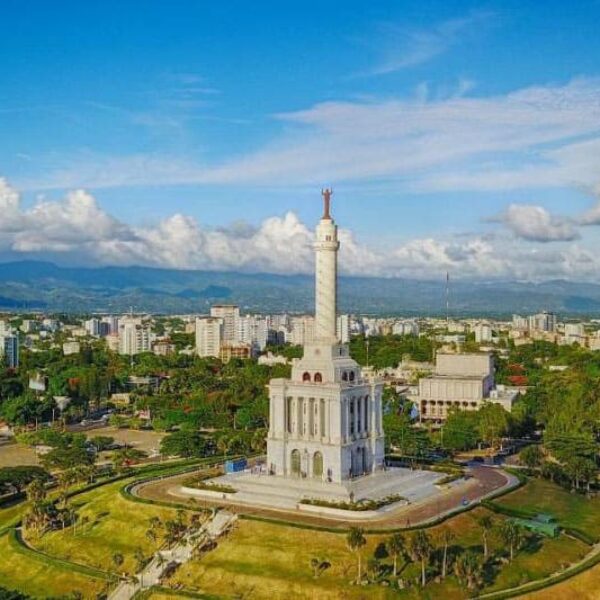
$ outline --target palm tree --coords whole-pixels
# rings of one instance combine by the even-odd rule
[[[362,575],[362,569],[360,549],[366,544],[366,539],[363,530],[359,528],[352,527],[347,535],[346,541],[350,551],[357,554],[357,582],[360,582]]]
[[[506,520],[501,524],[499,531],[501,537],[504,543],[509,546],[510,554],[510,560],[513,561],[515,549],[518,549],[523,540],[523,531],[521,527],[511,520]]]
[[[482,529],[483,551],[484,557],[487,558],[488,556],[488,536],[494,527],[494,523],[490,515],[485,514],[478,520],[479,524]]]
[[[228,453],[229,447],[229,441],[225,436],[221,436],[217,441],[217,447],[220,452],[224,456]]]
[[[145,535],[148,540],[153,543],[156,542],[157,536],[155,531],[151,528],[150,528],[146,531]]]
[[[430,537],[424,530],[418,530],[413,536],[411,540],[410,553],[413,560],[421,562],[421,580],[423,588],[426,584],[426,565],[431,555],[433,549]]]
[[[469,589],[476,589],[481,586],[483,579],[483,564],[479,557],[471,550],[460,555],[456,560],[454,566],[454,570],[458,580],[461,584]]]
[[[310,559],[310,567],[312,568],[313,572],[313,577],[316,579],[318,575],[318,572],[320,568],[321,562],[318,558],[314,557]]]
[[[112,561],[115,566],[117,570],[122,566],[124,561],[124,557],[122,553],[118,552],[114,552],[112,556]]]
[[[443,546],[443,551],[442,574],[442,578],[445,578],[447,574],[447,560],[448,548],[451,542],[455,539],[455,535],[453,531],[446,527],[442,530],[440,538],[442,542]]]
[[[388,554],[392,556],[393,560],[393,576],[396,577],[397,575],[397,562],[398,556],[403,555],[406,548],[405,537],[398,533],[394,533],[386,542],[386,547]]]

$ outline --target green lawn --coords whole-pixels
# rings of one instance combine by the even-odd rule
[[[84,598],[95,598],[98,593],[105,589],[106,582],[54,566],[50,567],[43,561],[29,555],[24,555],[14,550],[9,543],[9,538],[6,534],[0,537],[0,586],[11,589],[15,589],[35,597],[44,598],[51,596],[60,596],[80,591]]]
[[[345,535],[242,519],[231,534],[220,541],[216,549],[180,568],[172,577],[171,584],[201,591],[212,597],[232,598],[236,596],[287,600],[316,598],[327,600],[369,598],[384,600],[390,598],[458,600],[467,597],[452,575],[442,582],[431,581],[424,590],[413,584],[419,573],[418,564],[401,564],[401,577],[413,585],[402,593],[380,585],[356,586],[351,583],[356,576],[356,558],[347,550]],[[124,481],[117,481],[72,498],[80,516],[89,518],[89,524],[74,535],[72,528],[49,533],[29,542],[48,554],[113,572],[112,556],[116,551],[123,554],[126,562],[120,570],[134,572],[134,552],[138,547],[148,556],[159,546],[160,541],[151,541],[145,536],[150,518],[156,515],[163,520],[175,518],[176,509],[135,502],[119,494]],[[47,593],[58,594],[80,589],[85,596],[93,596],[104,583],[82,575],[69,575],[61,567],[48,567],[38,559],[25,557],[10,548],[5,535],[0,541],[0,585],[21,589],[33,595]],[[536,538],[534,542],[520,551],[513,562],[496,569],[485,591],[503,589],[541,578],[582,557],[589,549],[581,542],[560,535],[557,539]],[[524,487],[498,501],[504,504],[530,510],[551,512],[563,523],[595,533],[600,527],[598,505],[543,481],[533,480]],[[440,536],[443,529],[451,529],[455,536],[455,550],[472,548],[480,551],[482,542],[478,518],[487,513],[499,524],[503,518],[480,507],[452,518],[443,525],[428,530],[436,547],[441,548]],[[362,552],[364,566],[388,535],[368,535],[368,542]],[[18,519],[22,506],[0,510],[0,527]],[[315,580],[309,563],[312,558],[328,561],[331,565]],[[490,546],[493,551],[504,552],[497,535],[491,535]],[[392,559],[383,555],[381,562],[389,568]]]
[[[600,539],[600,499],[588,499],[581,495],[572,493],[546,480],[531,478],[528,484],[501,498],[497,502],[504,505],[528,511],[550,513],[563,525],[579,529]]]
[[[49,554],[109,571],[115,570],[111,557],[118,552],[124,556],[125,562],[119,571],[135,572],[134,552],[140,547],[146,556],[152,554],[160,544],[160,540],[152,541],[145,536],[150,518],[156,516],[162,519],[173,519],[176,510],[134,502],[123,498],[119,492],[125,482],[117,481],[74,497],[71,501],[77,510],[80,520],[86,516],[89,520],[89,524],[77,530],[74,536],[72,527],[66,530],[47,533],[40,538],[30,539],[31,544]]]
[[[344,535],[299,529],[253,521],[242,520],[228,538],[221,541],[216,550],[183,566],[172,578],[172,583],[228,598],[236,594],[248,593],[252,597],[267,597],[272,599],[309,598],[337,599],[342,598],[363,598],[368,591],[368,598],[385,599],[399,596],[406,598],[443,598],[449,600],[464,598],[465,593],[452,576],[442,583],[431,582],[424,591],[416,585],[400,594],[380,585],[372,585],[367,588],[353,586],[349,583],[356,575],[355,559],[347,550]],[[525,581],[540,578],[557,570],[562,563],[575,561],[587,552],[587,546],[564,536],[555,540],[540,539],[535,546],[518,553],[513,563],[498,570],[488,590],[507,588]],[[454,518],[444,525],[429,530],[435,545],[441,548],[440,535],[442,528],[450,528],[457,537],[453,543],[457,548],[481,548],[480,529],[476,519],[488,511],[477,509]],[[309,563],[312,557],[327,559],[332,566],[317,579],[313,578]],[[363,551],[364,563],[387,536],[371,535]],[[420,574],[417,565],[410,563],[403,569],[401,576],[412,582]],[[491,548],[501,550],[503,544],[493,535],[490,544]],[[499,523],[503,517],[492,516]],[[387,558],[382,561],[389,565],[392,561]]]

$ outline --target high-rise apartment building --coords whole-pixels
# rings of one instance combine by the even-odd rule
[[[17,333],[10,333],[7,329],[5,332],[0,335],[0,357],[8,368],[17,368],[19,365],[19,338]]]
[[[223,342],[223,335],[224,327],[223,320],[220,318],[212,317],[198,317],[196,320],[196,351],[199,357],[220,357],[220,353]]]
[[[125,355],[134,355],[145,352],[151,351],[151,337],[149,328],[144,325],[141,318],[130,317],[126,317],[121,320],[119,328],[119,353]]]
[[[210,316],[214,318],[218,318],[222,320],[223,327],[222,334],[222,342],[230,344],[236,344],[238,341],[239,320],[240,318],[239,307],[235,305],[212,305],[210,312]]]
[[[351,320],[350,315],[344,314],[337,317],[337,333],[338,339],[340,343],[345,344],[349,343],[351,334]]]

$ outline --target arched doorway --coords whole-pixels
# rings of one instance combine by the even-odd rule
[[[314,478],[322,478],[323,474],[323,456],[321,452],[318,451],[313,454],[313,466],[312,473]]]
[[[291,467],[291,471],[292,475],[299,476],[301,471],[301,456],[299,450],[295,449],[291,451],[291,462],[290,460]]]

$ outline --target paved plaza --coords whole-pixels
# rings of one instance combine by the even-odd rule
[[[301,499],[316,499],[334,502],[343,501],[377,500],[392,495],[400,495],[412,505],[443,493],[435,484],[446,475],[429,471],[398,468],[390,468],[383,471],[346,481],[340,484],[308,479],[283,477],[247,472],[228,474],[209,480],[210,483],[230,486],[236,490],[236,494],[227,494],[223,497],[237,504],[255,506],[283,510],[297,510]],[[217,496],[215,492],[183,486],[179,486],[172,491],[178,496],[185,496],[214,500]],[[466,484],[465,480],[459,480],[452,485],[455,487]],[[386,512],[386,507],[382,507],[378,512]]]

